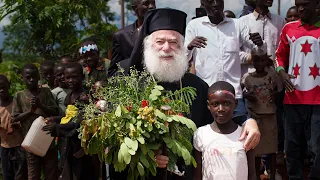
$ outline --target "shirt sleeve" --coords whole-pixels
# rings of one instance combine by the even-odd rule
[[[202,152],[203,145],[201,139],[201,128],[199,128],[194,134],[193,141],[193,145],[194,147],[197,151]]]
[[[48,108],[56,110],[56,114],[58,115],[58,110],[59,108],[52,93],[51,92],[47,87],[46,89],[46,93],[44,93],[46,97],[45,99],[47,100],[43,103],[48,107]]]
[[[250,30],[246,23],[242,20],[240,18],[238,26],[239,31],[240,43],[240,47],[244,46],[250,49],[254,49],[262,54],[263,53],[267,53],[267,45],[265,41],[263,41],[263,45],[262,46],[258,46],[253,43],[250,39]]]
[[[289,60],[290,48],[288,40],[286,36],[287,34],[287,26],[286,24],[282,31],[280,37],[280,42],[278,48],[276,52],[276,60],[275,58],[276,63],[276,67],[280,67],[287,68],[289,64]]]
[[[21,113],[23,113],[21,106],[19,103],[19,99],[18,96],[19,98],[19,93],[16,93],[13,99],[12,112],[12,116],[14,117],[20,114]]]
[[[185,37],[184,47],[185,45],[186,49],[187,47],[192,40],[196,37],[193,26],[194,23],[191,20],[190,24],[189,22],[186,28]],[[191,59],[195,48],[191,49],[193,50],[189,50],[187,49],[187,55],[189,61]]]

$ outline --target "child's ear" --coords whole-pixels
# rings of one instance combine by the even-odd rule
[[[209,101],[207,99],[207,107],[210,111]]]

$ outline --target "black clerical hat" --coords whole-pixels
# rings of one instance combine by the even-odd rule
[[[144,27],[143,31],[144,30],[146,35],[149,35],[154,32],[160,30],[173,30],[178,32],[182,35],[185,35],[186,21],[187,14],[181,11],[173,9],[167,8],[162,8],[160,9],[155,9],[148,11],[145,17]]]
[[[186,20],[187,14],[181,11],[175,9],[165,8],[161,8],[157,9],[149,10],[145,16],[143,24],[139,32],[139,35],[137,40],[136,40],[134,49],[129,60],[129,66],[127,67],[135,66],[137,70],[142,70],[143,68],[142,62],[143,60],[143,42],[144,38],[156,31],[161,30],[173,30],[178,32],[182,35],[185,36]],[[128,73],[129,68],[125,68],[125,69]]]

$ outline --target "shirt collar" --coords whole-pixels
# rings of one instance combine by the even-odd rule
[[[263,17],[266,17],[270,20],[271,20],[271,13],[269,12],[264,16],[263,15],[258,13],[258,12],[254,10],[253,14],[256,19],[257,20]]]
[[[204,16],[204,18],[202,22],[206,24],[216,25],[217,24],[213,24],[210,20],[208,16]],[[223,21],[222,21],[217,25],[219,25],[232,21],[232,19],[230,18],[224,17]]]
[[[309,25],[304,22],[300,20],[299,19],[300,23],[300,24],[299,28],[300,26]],[[319,21],[312,26],[314,26],[318,28],[320,28],[320,21]]]

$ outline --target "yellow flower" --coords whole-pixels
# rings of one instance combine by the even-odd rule
[[[66,113],[65,118],[64,116],[61,120],[61,123],[59,124],[67,124],[70,120],[76,116],[78,112],[78,108],[76,106],[72,105],[68,105],[66,111]]]

